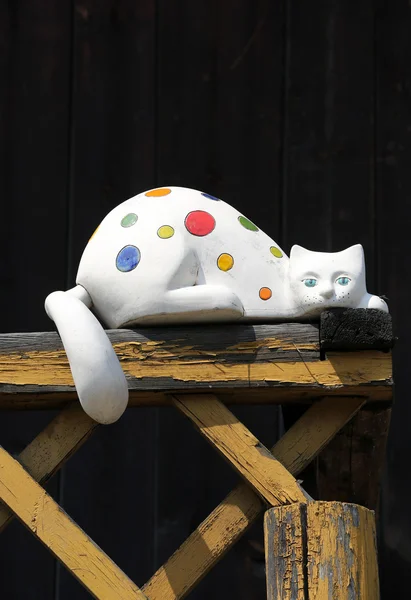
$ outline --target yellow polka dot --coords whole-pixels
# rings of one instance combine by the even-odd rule
[[[171,189],[167,188],[159,188],[147,192],[146,191],[145,196],[150,197],[160,197],[165,196],[171,193]]]
[[[94,232],[89,239],[89,243],[91,241],[96,234],[99,228],[99,225],[95,230]]]
[[[174,234],[174,228],[168,225],[163,225],[165,226],[162,226],[158,229],[157,234],[160,238],[165,239],[171,238]]]
[[[262,300],[267,300],[271,298],[272,294],[271,288],[263,287],[259,290],[259,295]]]
[[[234,260],[233,258],[230,254],[224,253],[218,257],[217,261],[217,265],[219,269],[223,271],[227,271],[231,269],[234,264]]]
[[[271,254],[277,258],[279,258],[283,257],[283,254],[280,249],[274,246],[271,246],[270,249]]]

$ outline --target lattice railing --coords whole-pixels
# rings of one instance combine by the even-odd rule
[[[0,408],[61,408],[60,414],[15,459],[0,447],[0,530],[4,529],[15,515],[44,544],[96,598],[106,600],[140,598],[168,600],[184,598],[232,546],[262,511],[269,507],[306,502],[310,499],[295,478],[315,458],[357,412],[369,406],[370,419],[374,410],[388,409],[392,398],[391,357],[392,334],[389,317],[372,311],[347,311],[323,316],[321,328],[314,324],[282,324],[258,326],[232,326],[113,331],[109,335],[127,376],[132,406],[172,404],[188,418],[211,445],[234,467],[244,480],[212,512],[140,590],[67,515],[42,486],[89,437],[97,425],[78,406],[68,364],[58,336],[52,333],[0,335]],[[226,407],[230,402],[306,403],[308,408],[270,451]]]

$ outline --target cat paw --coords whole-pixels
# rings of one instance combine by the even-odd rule
[[[366,308],[368,308],[377,309],[388,313],[389,311],[387,303],[381,298],[379,296],[373,295],[371,295],[367,303]]]

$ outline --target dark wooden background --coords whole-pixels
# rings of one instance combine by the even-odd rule
[[[411,529],[409,459],[411,452],[409,387],[411,375],[407,347],[410,336],[411,248],[411,6],[409,0],[319,0],[312,2],[253,0],[0,0],[0,331],[52,330],[42,306],[47,293],[72,286],[82,249],[104,215],[118,203],[139,192],[158,185],[184,185],[222,197],[258,224],[288,251],[294,242],[315,250],[338,250],[360,241],[366,250],[369,291],[387,295],[399,338],[395,353],[396,396],[383,489],[380,552],[383,598],[408,597],[411,580]],[[235,475],[179,415],[161,408],[129,411],[119,423],[99,430],[47,488],[67,511],[138,584],[142,584],[232,487]],[[89,596],[17,522],[0,536],[0,597],[9,600],[82,600]],[[260,524],[239,543],[193,593],[192,598],[263,600],[265,593]],[[44,413],[0,414],[0,444],[18,453],[52,416]],[[274,407],[237,409],[237,413],[265,444],[272,444],[281,432],[281,419]]]

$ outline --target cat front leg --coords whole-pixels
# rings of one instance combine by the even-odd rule
[[[161,300],[157,301],[155,307],[155,314],[147,315],[138,319],[138,323],[145,324],[152,322],[156,324],[179,323],[187,322],[194,323],[223,321],[228,322],[237,320],[244,316],[244,307],[239,297],[228,287],[220,285],[203,284],[166,291]]]

